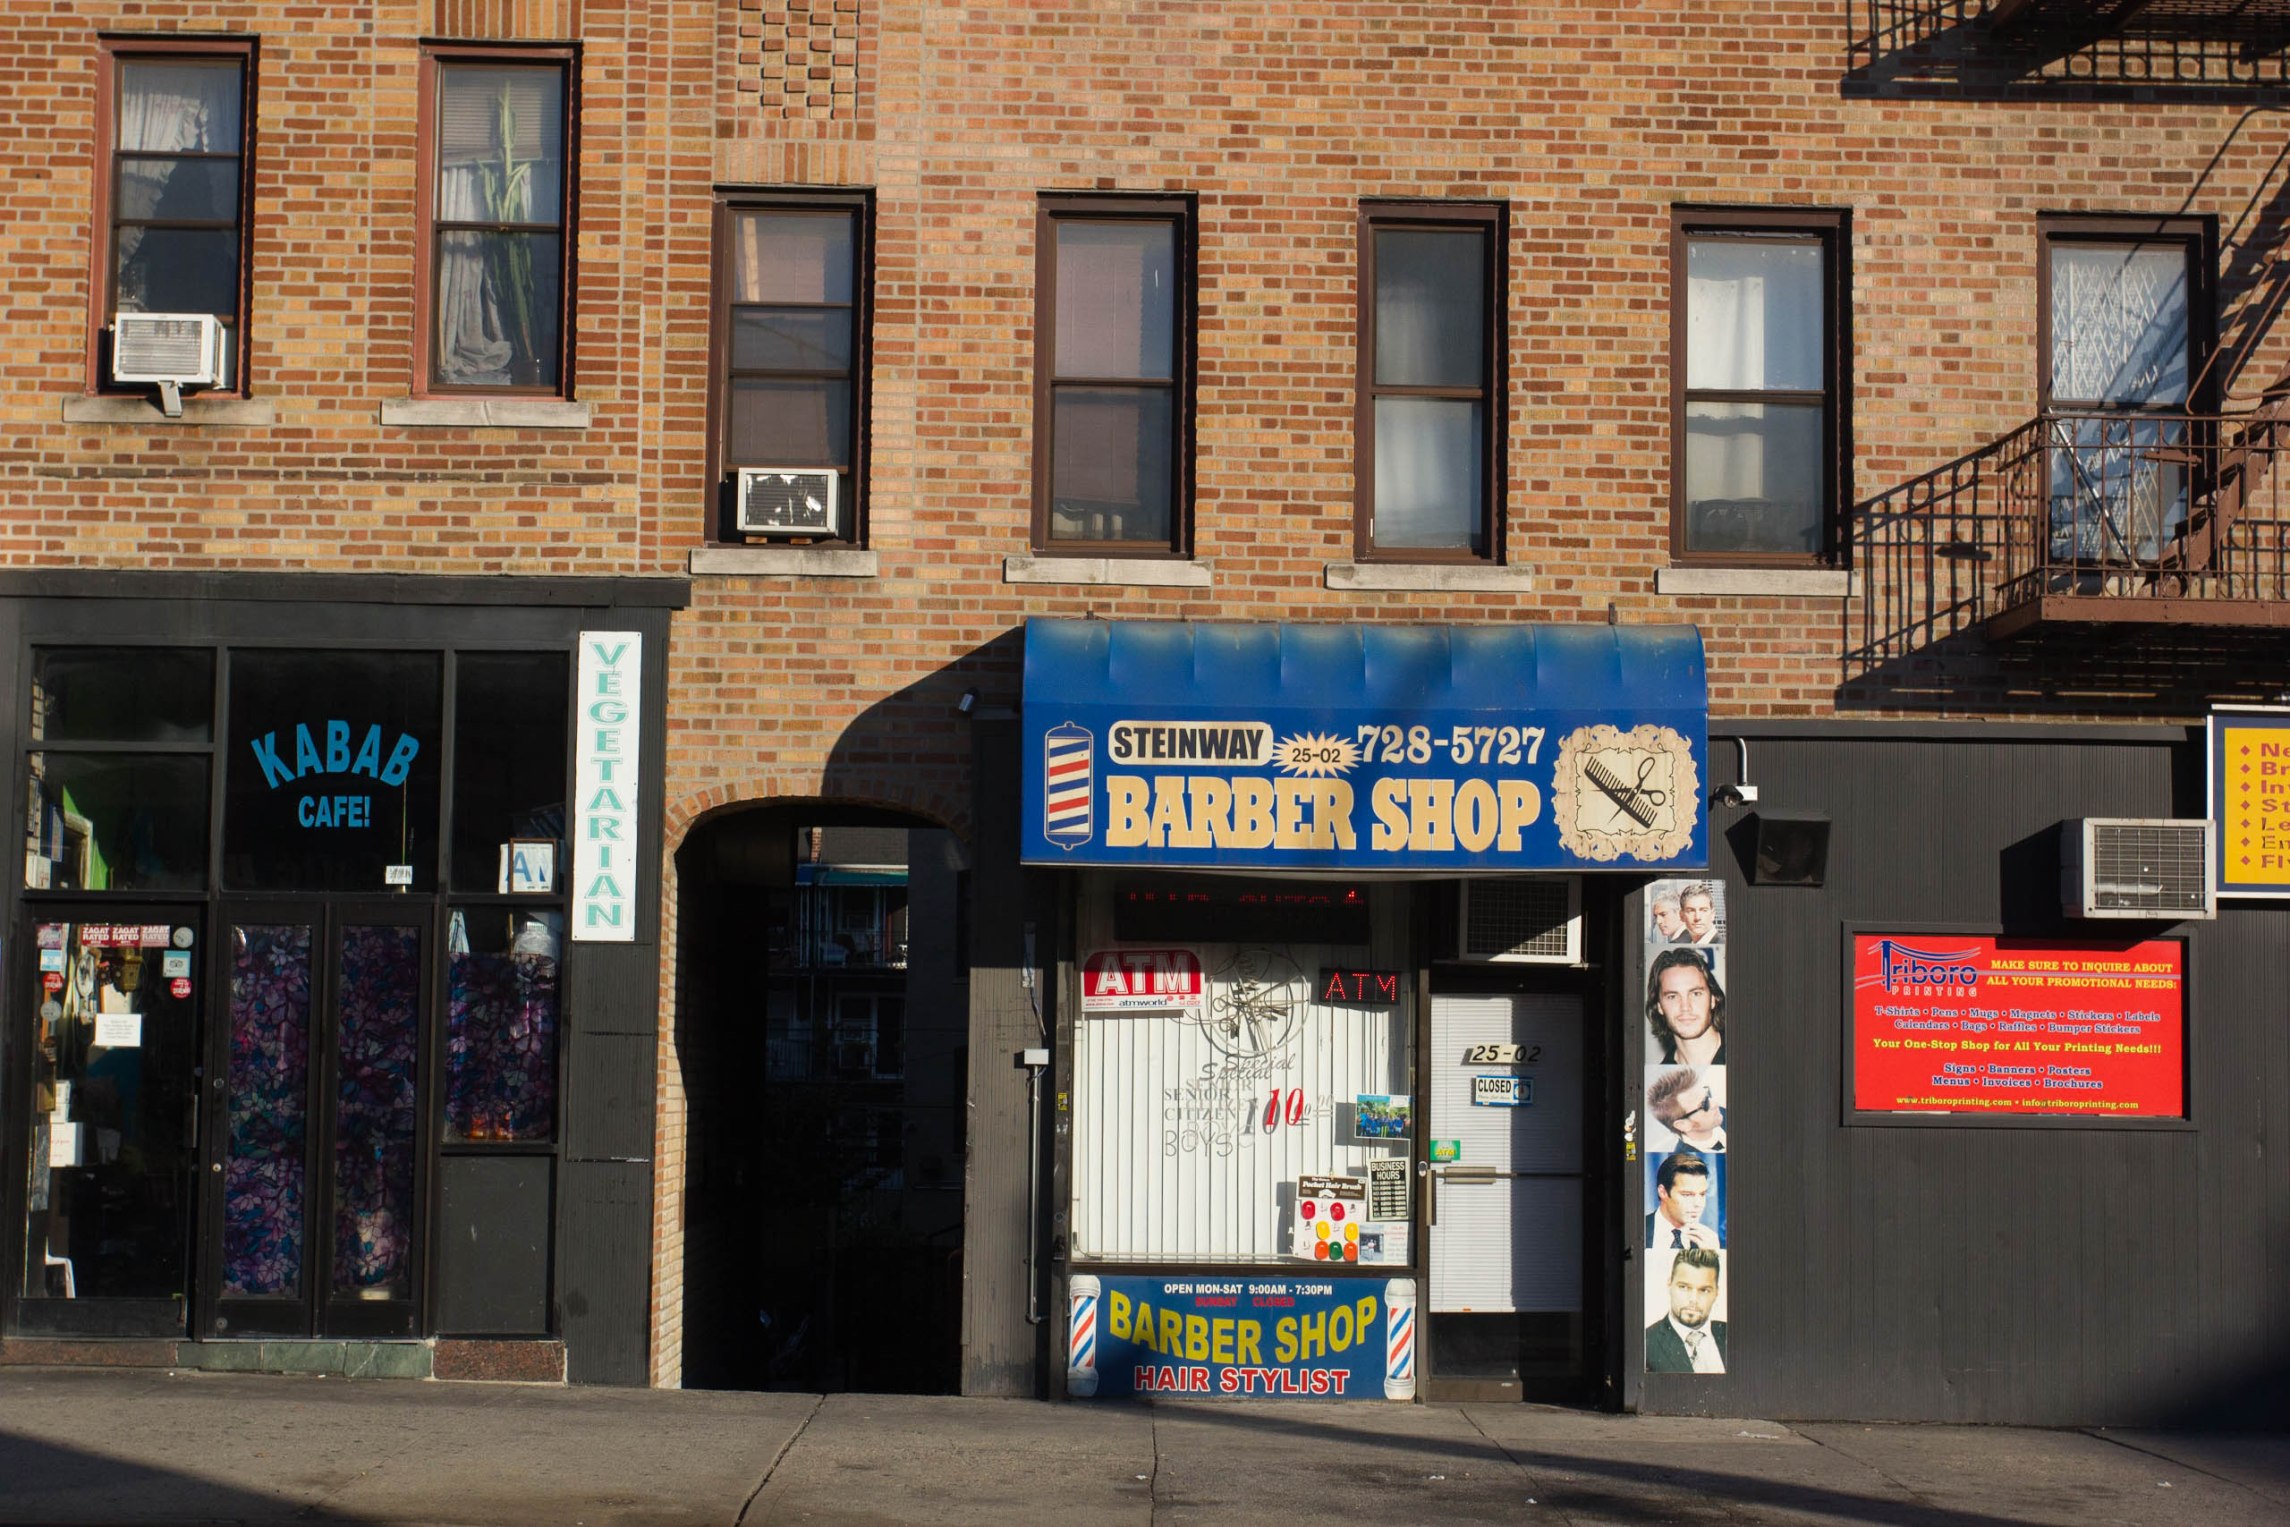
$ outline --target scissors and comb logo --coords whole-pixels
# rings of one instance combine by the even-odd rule
[[[1627,856],[1647,863],[1674,859],[1690,846],[1697,823],[1701,784],[1689,741],[1671,728],[1648,725],[1626,731],[1601,725],[1577,729],[1561,741],[1554,778],[1553,805],[1563,847],[1580,858],[1606,863]]]

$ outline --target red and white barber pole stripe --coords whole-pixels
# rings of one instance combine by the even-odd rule
[[[1088,842],[1093,834],[1092,799],[1094,777],[1093,760],[1093,736],[1087,729],[1068,722],[1045,731],[1043,747],[1044,789],[1044,837],[1068,851]]]
[[[1098,1378],[1096,1363],[1100,1282],[1095,1275],[1081,1274],[1072,1277],[1069,1286],[1069,1356],[1067,1378],[1067,1394],[1079,1398],[1093,1397],[1097,1390]]]
[[[1391,1400],[1411,1400],[1415,1393],[1416,1312],[1416,1285],[1412,1279],[1399,1279],[1388,1282],[1386,1295],[1387,1317],[1385,1396]]]

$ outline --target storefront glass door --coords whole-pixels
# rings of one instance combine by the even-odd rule
[[[1427,1095],[1432,1191],[1429,1207],[1426,1394],[1433,1399],[1509,1396],[1569,1397],[1587,1378],[1585,1106],[1587,1091],[1584,1003],[1573,994],[1435,995],[1432,1000]]]
[[[223,934],[224,988],[210,1062],[211,1195],[203,1334],[212,1337],[267,1335],[389,1336],[413,1334],[421,1241],[418,1203],[421,1152],[419,1067],[430,959],[426,906],[336,901],[314,905],[229,908]]]
[[[54,910],[34,914],[29,925],[33,1092],[24,1118],[28,1137],[25,1257],[20,1286],[19,1327],[35,1334],[163,1337],[184,1335],[198,1161],[201,1041],[199,987],[186,977],[194,957],[195,923],[182,908],[106,906],[99,921],[69,921]]]

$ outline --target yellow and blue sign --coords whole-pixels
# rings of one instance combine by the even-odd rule
[[[1701,642],[1694,628],[1515,624],[1479,627],[1239,624],[1033,620],[1026,630],[1023,860],[1039,864],[1263,869],[1468,870],[1688,869],[1706,865],[1707,696]]]
[[[1248,1277],[1210,1272],[1170,1277],[1075,1275],[1069,1301],[1068,1390],[1077,1396],[1115,1397],[1163,1393],[1267,1398],[1406,1399],[1414,1394],[1416,1284],[1410,1279]]]
[[[2208,720],[2208,763],[2210,813],[2213,825],[2213,888],[2216,896],[2290,896],[2290,711],[2274,710],[2215,711]]]

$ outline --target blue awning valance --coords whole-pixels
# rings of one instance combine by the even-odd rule
[[[1038,863],[1282,869],[1513,870],[1699,868],[1705,864],[1706,690],[1701,642],[1695,628],[1593,625],[1385,626],[1032,620],[1025,639],[1025,860]]]

